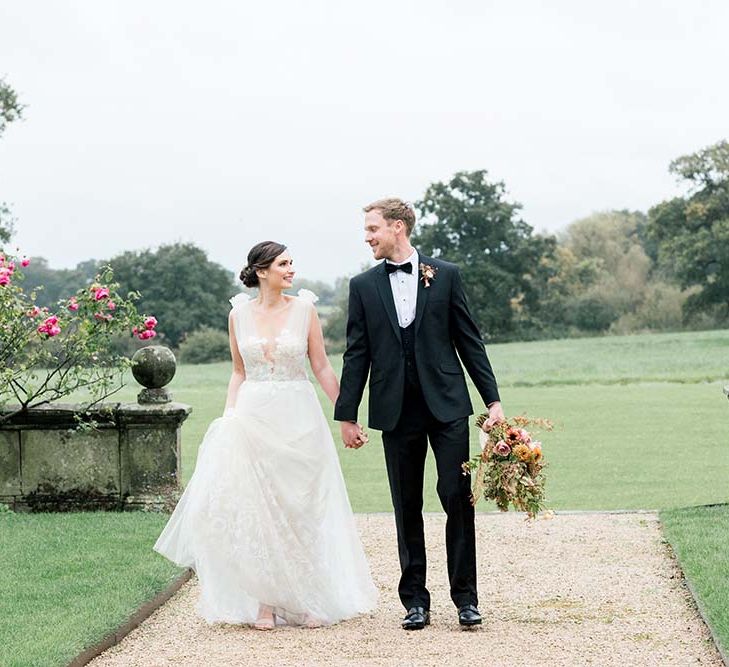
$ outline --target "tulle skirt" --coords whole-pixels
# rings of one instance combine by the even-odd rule
[[[251,623],[259,616],[259,604],[272,606],[278,618],[292,625],[315,619],[327,625],[374,609],[377,596],[350,506],[331,433],[310,381],[244,382],[239,391],[234,414],[213,420],[199,449],[195,471],[169,521],[153,548],[179,566],[195,568],[202,589],[197,609],[208,622]]]

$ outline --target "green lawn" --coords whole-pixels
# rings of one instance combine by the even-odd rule
[[[715,627],[726,635],[728,595],[726,577],[728,510],[670,510],[693,505],[729,501],[729,403],[720,388],[729,381],[729,332],[719,331],[491,345],[488,349],[499,380],[506,412],[551,418],[557,424],[554,432],[543,436],[547,461],[549,505],[555,509],[663,509],[662,518],[677,554],[704,601]],[[0,571],[0,610],[12,621],[0,626],[0,665],[60,665],[84,647],[94,643],[170,581],[176,570],[150,550],[165,520],[163,516],[136,514],[0,515],[0,543],[3,547]],[[170,387],[176,400],[191,404],[194,411],[183,427],[183,479],[190,480],[198,447],[210,421],[222,413],[230,367],[229,363],[198,366],[181,365]],[[370,432],[370,444],[357,451],[338,449],[353,508],[358,512],[391,511],[379,432]],[[438,510],[431,456],[427,472],[425,509]],[[115,400],[133,400],[139,388],[131,384]],[[339,444],[338,425],[330,420],[335,440]],[[327,416],[333,411],[320,391]],[[476,448],[477,430],[472,429],[472,447]],[[342,364],[340,358],[332,359],[337,372]],[[483,407],[473,391],[477,411]],[[366,399],[359,416],[366,417]]]
[[[153,539],[163,527],[166,516],[138,513],[23,514],[0,513],[0,544],[2,548],[2,564],[0,576],[0,664],[4,667],[35,667],[66,664],[85,648],[92,645],[127,620],[131,613],[172,581],[180,571],[150,550]]]
[[[667,508],[729,500],[729,404],[722,392],[722,379],[729,382],[729,331],[579,339],[489,346],[489,350],[502,390],[506,413],[548,417],[555,421],[557,429],[544,437],[546,458],[549,462],[548,497],[554,509]],[[230,367],[227,362],[202,366],[180,366],[171,387],[176,399],[193,405],[193,413],[183,427],[183,477],[186,482],[193,471],[197,449],[209,422],[222,412]],[[338,449],[354,510],[360,512],[391,510],[379,432],[370,432],[370,444],[357,451]],[[427,510],[438,510],[432,457],[429,458],[425,505]],[[322,392],[319,396],[328,417],[333,412]],[[473,403],[479,411],[483,406],[472,387]],[[700,447],[691,429],[700,424]],[[338,425],[330,419],[332,431],[339,444]],[[367,417],[366,396],[359,418]],[[131,399],[136,391],[128,388],[125,397]],[[477,431],[472,430],[472,444],[476,447]],[[333,358],[336,371],[342,360]]]
[[[729,380],[729,331],[718,331],[620,336],[560,340],[487,346],[501,386],[546,386],[558,384],[605,384],[660,381],[687,383]]]
[[[670,543],[681,565],[683,572],[692,584],[699,598],[706,616],[726,654],[729,648],[729,506],[690,508],[665,511],[660,514],[666,537]]]

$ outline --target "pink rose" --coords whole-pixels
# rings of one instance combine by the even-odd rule
[[[0,286],[5,286],[9,284],[10,284],[11,280],[9,272],[5,269],[0,269]]]
[[[69,300],[68,309],[71,311],[76,311],[79,309],[79,305],[75,297],[73,297]]]
[[[95,290],[94,295],[95,301],[99,301],[109,297],[110,293],[108,288],[103,287]]]
[[[138,334],[138,338],[141,340],[145,340],[153,338],[157,335],[155,331],[150,329],[151,330],[146,330],[142,331]]]
[[[116,309],[116,305],[113,301],[109,300],[107,303],[107,308],[112,311]]]
[[[529,444],[531,441],[531,436],[527,430],[523,429],[519,429],[519,432],[522,440],[525,444]]]
[[[58,317],[54,315],[52,315],[44,320],[44,325],[48,327],[53,326],[55,326],[58,322]]]
[[[40,308],[37,306],[35,306],[27,312],[27,316],[30,317],[37,317],[41,312]]]
[[[145,326],[148,330],[153,329],[155,328],[158,322],[156,318],[153,316],[149,316],[144,320],[144,324]]]
[[[44,323],[37,327],[37,331],[41,334],[45,334],[49,337],[53,337],[61,333],[61,328],[57,324],[57,319],[54,315],[54,317],[48,318]],[[51,322],[48,320],[55,320]]]
[[[24,257],[21,261],[21,266],[23,267],[27,267],[30,263],[30,259],[26,257]]]
[[[504,457],[508,456],[511,452],[511,448],[505,441],[501,440],[494,445],[493,452],[498,455]]]
[[[136,326],[132,328],[132,333],[133,335],[137,335],[139,332],[139,330],[137,326]]]
[[[109,314],[105,314],[98,312],[94,314],[95,318],[100,321],[111,321],[113,318],[113,316]]]
[[[7,269],[10,273],[11,274],[13,273],[15,268],[15,264],[14,262],[10,262],[7,266]]]

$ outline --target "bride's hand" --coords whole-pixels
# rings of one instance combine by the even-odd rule
[[[368,441],[368,438],[366,434],[363,430],[360,424],[353,422],[341,422],[341,435],[346,448],[358,449]]]

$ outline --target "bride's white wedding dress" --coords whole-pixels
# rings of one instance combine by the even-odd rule
[[[242,294],[232,299],[234,332],[245,364],[246,377],[238,392],[235,408],[212,422],[199,449],[195,471],[154,549],[180,566],[195,568],[202,589],[197,609],[208,622],[253,623],[259,614],[259,605],[272,605],[275,615],[293,625],[315,620],[328,624],[374,609],[377,596],[353,517],[332,436],[313,387],[306,374],[307,340],[315,295],[302,289],[289,306],[286,323],[273,341],[260,337],[248,298]]]

